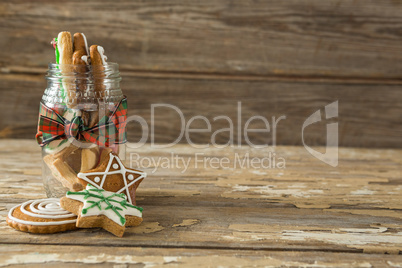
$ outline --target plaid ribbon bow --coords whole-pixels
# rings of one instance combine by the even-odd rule
[[[56,140],[66,140],[72,138],[82,141],[93,143],[103,147],[108,147],[114,144],[121,144],[126,142],[127,99],[123,98],[119,103],[111,114],[100,119],[98,124],[90,128],[86,127],[83,123],[81,116],[74,116],[70,121],[59,114],[56,109],[52,109],[41,103],[39,114],[38,131],[36,135],[36,139],[39,145],[42,147]]]

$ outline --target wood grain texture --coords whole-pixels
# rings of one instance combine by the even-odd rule
[[[248,153],[253,157],[264,159],[268,152],[247,147],[219,149],[195,149],[185,145],[179,145],[166,149],[155,149],[147,145],[137,149],[127,149],[127,164],[135,168],[141,168],[149,174],[137,191],[137,203],[144,208],[144,221],[139,227],[127,229],[124,238],[120,239],[100,230],[83,230],[52,235],[37,235],[18,232],[4,225],[6,214],[12,206],[26,200],[45,197],[40,178],[40,150],[32,141],[18,140],[1,140],[0,145],[0,220],[2,224],[0,230],[1,242],[9,244],[50,244],[88,246],[150,247],[249,250],[304,251],[401,254],[402,246],[401,206],[400,197],[402,193],[401,178],[402,150],[341,149],[339,167],[332,168],[309,155],[304,148],[278,146],[275,152],[276,158],[283,157],[286,162],[286,168],[274,168],[242,167],[238,164],[224,168],[217,168],[208,164],[204,168],[205,157],[228,158],[233,165],[237,154],[243,156]],[[161,157],[170,157],[172,153],[189,161],[189,166],[185,171],[182,165],[166,167],[151,162]],[[136,166],[136,154],[146,161],[140,166]],[[196,161],[195,153],[200,154],[204,162]]]
[[[68,267],[81,265],[101,267],[130,267],[134,266],[153,267],[171,266],[178,267],[263,267],[336,267],[340,268],[359,267],[395,267],[402,263],[402,256],[375,254],[366,254],[319,252],[282,252],[268,251],[201,249],[148,248],[126,247],[100,247],[45,245],[0,245],[0,266],[13,265],[29,265],[29,267]]]
[[[49,40],[61,30],[85,32],[91,44],[100,43],[107,49],[110,60],[120,63],[123,69],[145,71],[235,74],[303,76],[358,77],[400,79],[402,70],[401,33],[402,19],[400,15],[402,7],[398,1],[352,1],[321,0],[263,1],[193,1],[185,3],[179,0],[142,2],[100,0],[94,1],[69,1],[62,5],[46,0],[30,2],[20,1],[2,1],[0,8],[0,20],[2,27],[1,45],[7,48],[0,51],[2,67],[19,66],[44,66],[53,59],[53,53],[49,52]]]
[[[226,120],[214,120],[215,117],[222,115],[228,116],[234,124],[233,143],[238,144],[238,102],[241,102],[241,131],[243,132],[246,121],[253,116],[258,115],[266,117],[272,130],[268,133],[249,133],[250,141],[254,144],[273,144],[273,138],[276,137],[276,144],[302,145],[302,123],[319,108],[323,114],[323,121],[309,126],[305,130],[305,141],[307,145],[326,144],[326,124],[330,122],[339,122],[339,142],[341,146],[370,147],[402,147],[402,105],[400,101],[401,90],[399,85],[353,84],[341,84],[332,82],[303,82],[304,89],[300,90],[300,84],[283,81],[244,81],[201,79],[176,77],[170,78],[141,77],[129,72],[123,75],[122,87],[129,100],[129,115],[138,115],[145,119],[149,127],[149,135],[151,126],[151,105],[159,103],[171,104],[179,108],[183,113],[186,124],[193,117],[197,115],[205,116],[211,123],[211,133],[190,133],[190,140],[196,143],[211,143],[211,136],[217,130],[230,127]],[[0,75],[0,94],[3,105],[3,116],[0,122],[0,138],[35,138],[39,103],[46,84],[42,75]],[[181,121],[177,112],[169,108],[156,108],[154,120],[155,143],[171,143],[180,135]],[[324,120],[324,106],[338,100],[339,102],[339,117],[331,120]],[[142,134],[140,124],[133,122],[128,124],[128,137],[131,142],[139,141]],[[226,144],[231,137],[227,131],[216,136],[217,143]],[[282,116],[287,117],[278,123],[276,136],[273,133],[273,115],[277,119]],[[191,128],[206,128],[205,123],[201,120],[196,120],[191,124]],[[257,120],[249,127],[260,129],[265,127],[261,120]],[[241,143],[246,144],[243,133]],[[148,143],[152,140],[148,135]],[[184,136],[182,142],[187,143]]]
[[[30,138],[34,136],[39,101],[45,87],[44,74],[48,63],[54,61],[53,49],[48,42],[62,30],[85,32],[90,43],[103,45],[110,61],[119,62],[123,76],[122,88],[129,97],[130,114],[137,114],[149,120],[151,104],[165,102],[175,105],[183,111],[187,120],[193,115],[204,115],[209,119],[224,114],[235,120],[237,101],[243,101],[243,123],[252,115],[275,116],[286,115],[287,119],[281,122],[276,143],[286,145],[301,145],[301,125],[310,114],[333,101],[339,100],[340,146],[402,148],[402,111],[400,101],[402,97],[402,51],[401,18],[402,4],[397,1],[332,0],[250,1],[209,1],[183,3],[179,1],[70,1],[62,5],[46,0],[34,1],[4,1],[0,3],[1,38],[0,44],[0,104],[6,115],[0,119],[0,138]],[[171,142],[178,136],[178,119],[172,111],[156,118],[156,142]],[[310,145],[326,145],[325,122],[310,126],[306,131],[306,143]],[[254,143],[272,143],[272,135],[250,134]],[[211,134],[194,134],[191,139],[197,143],[210,142]],[[130,125],[129,140],[138,140],[140,136],[136,125]],[[228,126],[221,120],[213,124],[212,131]],[[225,144],[229,137],[218,134],[217,141]],[[198,121],[193,127],[202,126]]]

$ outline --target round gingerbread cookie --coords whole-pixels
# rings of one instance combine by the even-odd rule
[[[77,217],[73,214],[60,207],[60,199],[51,198],[45,199],[31,200],[16,206],[11,209],[7,217],[7,224],[14,229],[25,232],[47,234],[60,232],[77,229],[76,225]]]

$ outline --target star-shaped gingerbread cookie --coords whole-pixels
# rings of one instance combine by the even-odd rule
[[[93,228],[100,227],[112,233],[117,236],[122,237],[126,226],[138,226],[142,221],[142,208],[133,205],[127,202],[127,198],[123,193],[118,194],[113,192],[106,191],[102,189],[98,189],[88,183],[85,190],[77,192],[67,192],[65,197],[61,198],[60,202],[60,206],[66,210],[78,216],[76,226],[80,228]]]
[[[98,166],[93,169],[83,172],[78,173],[77,176],[84,187],[89,183],[97,188],[117,193],[122,193],[126,195],[130,203],[134,205],[136,204],[136,190],[142,180],[146,177],[146,173],[141,171],[125,167],[119,157],[110,150],[104,149],[102,152]]]

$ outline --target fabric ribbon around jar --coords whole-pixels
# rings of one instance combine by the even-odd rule
[[[103,116],[95,126],[89,128],[83,124],[83,120],[81,116],[75,116],[70,120],[62,116],[56,109],[52,109],[41,103],[39,114],[38,131],[36,135],[36,139],[39,145],[42,147],[53,141],[59,140],[63,140],[67,141],[71,138],[84,142],[89,142],[104,147],[108,147],[114,144],[121,144],[127,142],[126,133],[127,107],[127,100],[125,97],[117,104],[111,114],[107,116]]]

